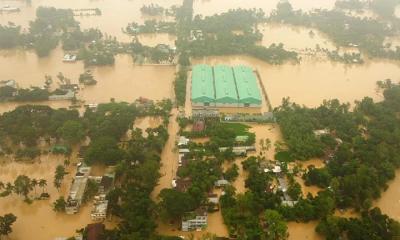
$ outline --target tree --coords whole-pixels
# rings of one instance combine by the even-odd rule
[[[38,184],[38,180],[36,179],[31,179],[31,184],[34,189],[35,197],[36,195],[36,187]]]
[[[44,194],[45,188],[47,185],[47,180],[45,179],[40,179],[38,184],[40,188],[41,186],[42,190],[42,194],[43,192]]]
[[[165,217],[169,219],[179,219],[184,213],[189,211],[193,211],[195,207],[195,203],[193,198],[188,193],[184,192],[180,192],[174,189],[163,189],[160,194],[160,200],[161,198],[160,205],[162,210]]]
[[[61,137],[61,138],[65,140],[69,143],[72,144],[76,144],[83,140],[86,134],[85,135],[85,130],[83,126],[79,121],[75,120],[67,120],[62,126],[62,127],[57,130],[57,132]]]
[[[54,180],[54,185],[58,190],[61,186],[61,184],[63,179],[66,174],[67,174],[63,165],[58,165],[56,168]]]
[[[31,179],[28,177],[24,175],[19,175],[14,182],[14,192],[19,195],[23,195],[27,201],[28,198],[28,195],[29,193],[33,188],[31,184]]]
[[[65,212],[66,204],[66,202],[63,196],[59,197],[53,204],[53,210],[56,212]]]
[[[285,221],[281,215],[277,211],[268,209],[264,211],[264,224],[266,229],[265,235],[265,239],[268,240],[282,240],[287,239],[288,235],[287,229],[288,229]]]
[[[8,214],[3,215],[5,216],[0,216],[0,236],[6,235],[6,236],[10,234],[12,231],[12,226],[15,221],[16,221],[17,217],[14,215],[10,213]]]

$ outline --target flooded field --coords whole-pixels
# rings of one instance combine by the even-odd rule
[[[165,44],[172,47],[175,46],[175,42],[177,39],[178,38],[174,35],[169,34],[165,33],[159,33],[155,34],[142,34],[138,35],[138,39],[142,44],[147,46],[154,47],[158,45],[159,44]]]
[[[382,96],[376,92],[376,81],[383,80],[389,78],[396,82],[400,81],[400,63],[391,61],[370,61],[362,65],[352,66],[326,61],[317,61],[311,58],[304,58],[300,64],[294,64],[288,63],[281,65],[271,65],[251,57],[241,56],[232,56],[228,57],[211,57],[193,60],[193,64],[205,63],[214,65],[217,64],[226,64],[230,65],[245,64],[259,71],[273,107],[279,106],[283,97],[290,97],[291,101],[309,106],[317,106],[321,104],[324,99],[329,99],[338,98],[340,101],[353,103],[355,101],[367,96],[371,97],[376,100],[380,100]]]
[[[308,48],[315,49],[318,44],[320,48],[326,48],[330,50],[335,50],[336,48],[334,44],[326,37],[321,33],[314,29],[313,29],[282,24],[266,24],[258,28],[263,35],[263,39],[261,43],[264,46],[269,46],[274,43],[276,44],[283,43],[285,48],[291,50],[302,50]],[[293,41],[294,38],[297,41]]]
[[[380,208],[384,214],[386,214],[392,218],[398,221],[400,221],[400,197],[399,199],[400,193],[400,170],[396,170],[396,178],[392,181],[388,183],[389,188],[386,190],[387,191],[382,193],[381,198],[378,199],[373,205]]]
[[[314,231],[317,224],[317,222],[302,223],[290,222],[288,224],[289,236],[288,240],[320,240],[325,239]]]
[[[0,14],[0,23],[3,24],[10,21],[27,28],[30,21],[34,20],[36,16],[36,10],[38,6],[46,6],[67,9],[94,8],[98,8],[102,11],[102,16],[79,16],[75,19],[80,22],[83,29],[92,28],[97,28],[109,35],[117,37],[118,40],[123,41],[130,41],[130,37],[122,32],[122,29],[126,27],[128,23],[133,22],[143,23],[144,21],[152,18],[148,16],[143,16],[139,9],[145,4],[150,4],[145,0],[139,0],[135,1],[127,0],[114,0],[112,5],[107,1],[77,0],[63,1],[65,0],[34,0],[30,3],[25,3],[25,1],[19,1],[5,0],[7,1],[2,1],[0,6],[7,5],[18,7],[22,10],[18,13]],[[180,5],[183,0],[169,0],[167,1],[157,0],[150,1],[164,7],[170,7],[174,5]]]
[[[17,216],[17,220],[13,226],[13,231],[9,239],[15,240],[30,239],[35,235],[35,239],[51,240],[57,237],[69,237],[74,235],[76,230],[84,227],[91,222],[90,215],[91,205],[89,204],[80,209],[79,213],[75,215],[57,214],[52,209],[52,203],[60,196],[66,196],[68,190],[74,173],[74,165],[67,169],[70,173],[64,177],[62,188],[58,191],[53,185],[54,173],[57,165],[63,164],[64,158],[59,156],[48,155],[44,155],[36,162],[32,164],[24,163],[9,162],[4,164],[0,167],[0,181],[5,182],[13,182],[18,175],[25,175],[31,178],[39,179],[43,178],[47,180],[47,185],[45,188],[51,197],[49,200],[36,200],[32,204],[28,204],[23,201],[23,197],[17,196],[14,194],[1,199],[0,204],[0,216],[8,213],[12,213]],[[39,187],[36,187],[37,194],[40,194],[43,190]],[[34,190],[30,195],[34,198]]]
[[[194,15],[200,15],[207,16],[225,12],[231,9],[243,8],[246,9],[257,8],[257,9],[261,8],[264,12],[268,14],[275,9],[277,4],[279,0],[264,1],[256,0],[195,0],[194,9]],[[330,9],[334,8],[335,0],[326,0],[322,1],[308,0],[291,0],[290,3],[292,4],[293,8],[297,10],[300,9],[304,11],[308,11],[317,8]]]
[[[144,96],[149,99],[158,100],[166,98],[171,98],[173,91],[172,83],[174,79],[175,67],[171,66],[142,66],[134,65],[132,58],[128,55],[117,55],[115,64],[114,66],[94,67],[89,68],[98,82],[95,86],[84,87],[78,94],[78,99],[84,100],[87,103],[96,103],[109,102],[112,97],[117,101],[123,101],[132,102],[139,97]],[[43,87],[46,74],[52,76],[55,83],[52,85],[57,86],[57,80],[56,76],[59,72],[63,73],[65,77],[70,78],[72,83],[78,83],[79,75],[85,71],[83,64],[81,62],[71,63],[62,63],[63,50],[57,49],[52,52],[50,56],[45,58],[38,58],[35,53],[28,51],[16,50],[4,51],[0,51],[0,79],[13,79],[17,81],[20,87],[26,88],[32,86],[36,86]],[[14,104],[6,103],[8,104],[0,104],[0,113],[10,109]],[[47,102],[52,106],[66,106],[67,102]],[[16,69],[24,69],[24,71],[19,71]]]

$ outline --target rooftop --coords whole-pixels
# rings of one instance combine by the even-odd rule
[[[225,65],[218,65],[214,67],[215,86],[216,92],[216,102],[232,103],[236,103],[238,100],[237,92],[235,82],[233,75],[232,68]]]
[[[233,68],[233,70],[237,87],[238,92],[239,102],[246,103],[250,103],[261,104],[262,100],[260,91],[259,87],[257,83],[257,79],[252,69],[248,67],[241,65],[243,66],[238,66]]]
[[[212,72],[212,68],[210,66],[206,65],[197,65],[193,67],[192,72],[192,101],[197,102],[207,102],[214,101],[215,97],[214,88],[214,84]]]

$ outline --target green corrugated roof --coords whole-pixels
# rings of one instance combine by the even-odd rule
[[[236,82],[238,92],[239,100],[240,103],[261,104],[262,100],[260,90],[257,83],[257,79],[252,69],[248,67],[244,66],[238,66],[233,68],[233,70]]]
[[[232,68],[229,67],[224,65],[218,65],[214,67],[214,76],[216,95],[216,102],[221,103],[236,103],[238,102],[237,93],[236,87],[233,75]]]
[[[192,101],[195,102],[214,102],[215,98],[214,85],[212,70],[211,66],[200,64],[202,65],[195,65],[192,70]]]

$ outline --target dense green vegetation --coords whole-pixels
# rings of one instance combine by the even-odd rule
[[[277,6],[276,10],[269,18],[269,22],[282,22],[298,26],[303,26],[315,28],[327,35],[337,46],[344,47],[357,47],[363,52],[372,57],[395,59],[400,59],[400,47],[393,50],[384,45],[384,41],[386,37],[394,36],[398,32],[399,28],[398,20],[394,18],[389,21],[379,19],[365,18],[361,18],[349,15],[344,12],[337,9],[331,10],[322,10],[305,13],[300,10],[294,11],[289,2],[280,2]],[[393,5],[388,7],[387,2],[394,2],[390,0],[376,1],[371,2],[371,8],[387,16],[392,16],[394,11]],[[354,5],[354,1],[344,3],[339,1],[339,5]],[[392,10],[389,14],[387,8]]]
[[[387,182],[395,177],[395,169],[400,166],[398,147],[400,128],[397,114],[400,109],[398,102],[400,95],[400,87],[388,80],[379,83],[384,95],[384,101],[375,103],[371,98],[365,98],[357,103],[351,112],[348,104],[340,104],[337,100],[327,101],[317,108],[307,108],[285,101],[280,108],[276,109],[277,120],[280,125],[289,151],[294,159],[307,159],[313,157],[325,157],[328,161],[326,167],[317,169],[310,165],[304,177],[306,184],[316,185],[324,189],[316,198],[309,197],[301,200],[292,208],[280,210],[286,218],[303,220],[322,219],[318,231],[325,234],[330,239],[338,239],[334,236],[346,235],[348,239],[364,239],[366,235],[376,234],[381,239],[390,239],[391,234],[397,235],[400,229],[398,223],[384,215],[378,210],[368,212],[373,200],[380,197],[381,192],[387,188]],[[363,211],[361,219],[341,219],[329,216],[334,208],[347,208],[349,207]],[[325,211],[318,210],[316,203],[321,196],[325,204]],[[319,129],[328,129],[326,136],[317,136],[312,132]],[[392,222],[382,229],[382,224],[379,220]],[[367,225],[372,227],[360,227]]]
[[[297,53],[285,50],[282,44],[277,45],[273,44],[268,47],[261,46],[257,44],[262,38],[262,34],[257,29],[257,25],[265,20],[264,11],[255,9],[249,10],[238,9],[217,15],[203,18],[196,16],[192,22],[190,35],[188,41],[178,41],[178,45],[182,50],[187,51],[194,57],[201,57],[213,55],[224,55],[243,54],[252,56],[273,64],[281,64],[286,61],[291,60],[297,61]]]

